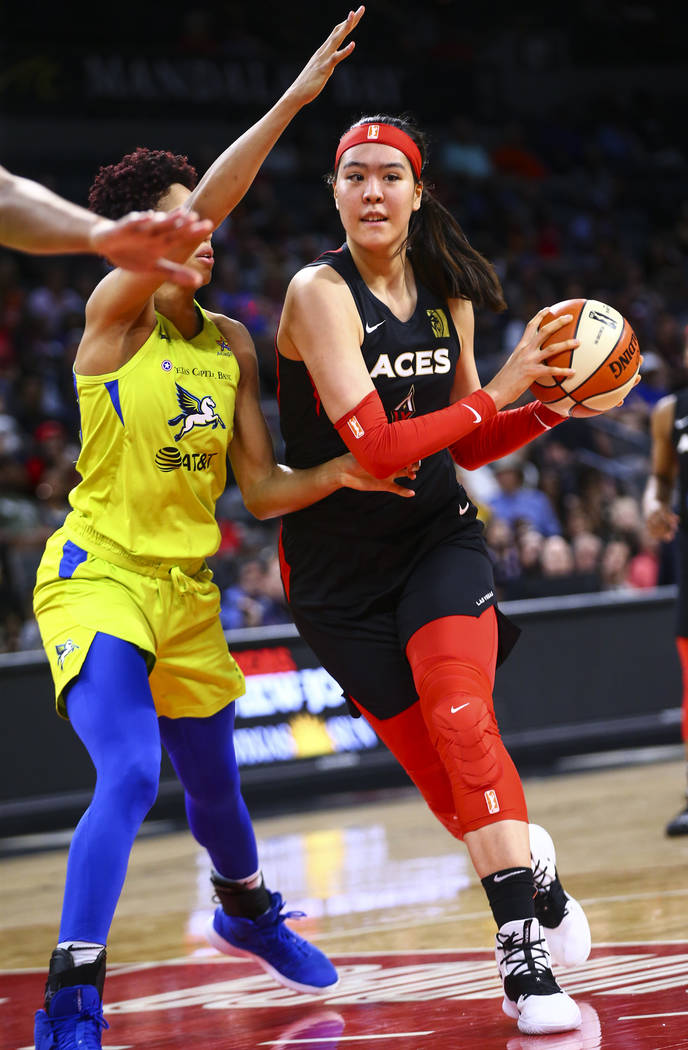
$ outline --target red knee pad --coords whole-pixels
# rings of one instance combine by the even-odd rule
[[[433,742],[446,767],[453,770],[469,790],[491,788],[501,774],[501,756],[495,745],[499,740],[488,682],[480,670],[454,662],[444,662],[426,674],[422,682],[421,708]]]
[[[427,728],[418,703],[393,718],[379,720],[354,700],[356,705],[379,737],[397,759],[420,792],[433,814],[453,836],[459,839],[463,837],[462,828],[454,806],[453,790],[445,767],[430,740]]]
[[[429,735],[441,758],[452,786],[456,811],[463,834],[499,820],[512,819],[527,821],[527,811],[520,778],[501,740],[494,713],[492,691],[497,639],[496,622],[493,609],[478,617],[448,617],[428,624],[417,632],[408,643],[407,651]]]
[[[520,778],[499,734],[493,709],[491,696],[480,696],[475,688],[470,693],[464,668],[450,672],[446,664],[426,676],[421,697],[421,705],[431,738],[441,758],[452,786],[455,805],[463,834],[499,820],[510,819],[528,821],[527,810]]]

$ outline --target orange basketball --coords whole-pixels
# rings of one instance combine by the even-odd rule
[[[576,375],[550,377],[533,383],[530,389],[536,398],[559,411],[566,410],[568,415],[578,417],[597,415],[617,405],[632,388],[639,368],[640,355],[637,337],[627,320],[615,309],[599,301],[579,298],[563,301],[551,306],[540,326],[563,314],[572,314],[573,320],[548,338],[542,346],[576,337],[581,343],[576,349],[553,355],[547,359],[547,365],[575,368]]]

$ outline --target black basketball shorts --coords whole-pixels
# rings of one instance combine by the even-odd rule
[[[688,637],[688,531],[680,527],[677,533],[677,545],[676,549],[678,594],[676,608],[676,637]]]
[[[460,615],[477,616],[496,603],[492,566],[487,554],[450,538],[427,553],[414,567],[397,592],[371,605],[365,613],[358,611],[349,619],[345,617],[330,618],[327,607],[316,613],[310,608],[306,614],[292,605],[291,609],[297,629],[325,668],[340,685],[345,696],[354,699],[378,719],[388,719],[411,707],[418,699],[405,650],[408,640],[421,627],[440,618]],[[498,663],[505,658],[518,637],[520,630],[497,610],[500,632]],[[353,714],[359,713],[350,705]]]

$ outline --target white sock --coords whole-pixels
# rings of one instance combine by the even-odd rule
[[[58,943],[57,947],[69,951],[74,961],[75,966],[93,963],[106,945],[91,942],[77,941],[64,941]]]
[[[262,885],[263,879],[261,868],[255,873],[246,877],[238,879],[227,879],[215,872],[222,882],[238,887],[240,886],[248,890],[256,889]]]

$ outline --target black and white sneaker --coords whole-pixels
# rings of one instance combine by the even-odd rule
[[[582,906],[564,890],[557,873],[555,848],[549,833],[539,825],[529,824],[529,830],[531,857],[535,887],[537,891],[534,906],[536,917],[543,928],[552,960],[557,965],[563,967],[579,966],[588,959],[591,949],[591,934],[589,924]]]
[[[679,812],[667,825],[665,830],[666,836],[673,837],[684,835],[688,835],[688,804],[686,808]]]
[[[506,1015],[517,1020],[519,1031],[535,1035],[562,1032],[580,1028],[582,1021],[580,1011],[577,1005],[558,985],[551,970],[551,960],[543,932],[537,919],[530,918],[505,923],[497,932],[495,955],[504,989],[502,1008]]]

